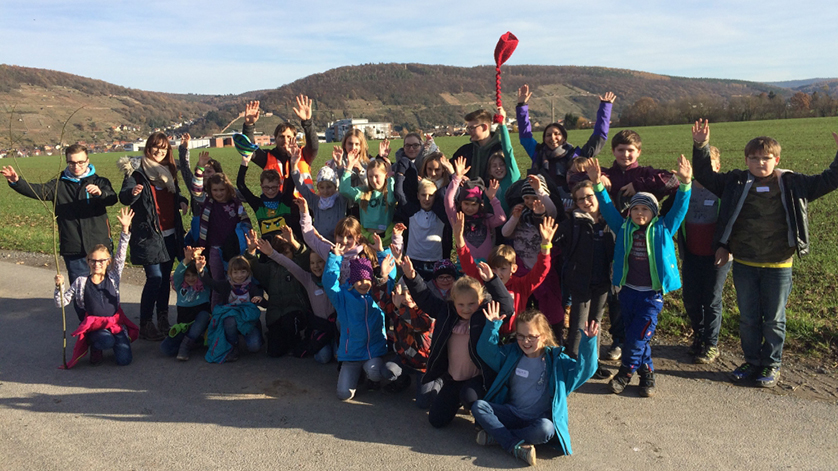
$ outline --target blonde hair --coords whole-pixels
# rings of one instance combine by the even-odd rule
[[[453,302],[456,300],[456,295],[471,292],[477,294],[478,302],[482,304],[482,303],[486,297],[485,288],[478,280],[469,276],[463,276],[456,280],[449,292],[449,300]]]
[[[492,268],[502,268],[506,265],[515,265],[517,255],[513,247],[505,244],[501,244],[493,248],[488,257],[487,260],[488,265]]]
[[[377,191],[371,185],[370,177],[372,172],[380,168],[384,171],[386,176],[387,170],[387,166],[383,159],[375,158],[368,162],[366,174],[367,176],[367,185],[360,197],[360,201],[359,205],[362,210],[366,211],[370,200],[372,196],[373,191]],[[386,177],[385,179],[385,183],[381,191],[383,200],[387,201],[388,186]]]
[[[518,331],[518,326],[522,323],[533,323],[541,338],[543,345],[553,347],[559,347],[553,331],[545,315],[536,309],[530,309],[518,315],[515,320],[515,330]]]
[[[420,191],[425,188],[430,189],[433,194],[437,191],[436,184],[432,181],[426,178],[422,178],[419,182],[418,186],[418,190]]]

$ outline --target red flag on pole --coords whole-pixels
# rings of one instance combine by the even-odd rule
[[[494,56],[496,64],[496,103],[497,107],[502,107],[501,90],[501,65],[505,63],[511,56],[517,47],[518,43],[518,40],[516,36],[510,32],[508,32],[501,36],[497,44],[494,52]],[[499,123],[503,120],[499,114],[495,114],[494,121]]]

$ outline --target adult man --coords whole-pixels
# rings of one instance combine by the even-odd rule
[[[86,255],[101,243],[112,252],[113,248],[106,208],[117,203],[117,196],[113,189],[109,180],[96,174],[94,166],[89,163],[87,150],[83,145],[75,144],[68,147],[65,152],[67,167],[59,177],[42,184],[31,184],[20,177],[12,167],[6,166],[0,170],[12,189],[25,196],[46,201],[54,201],[60,241],[59,253],[63,256],[68,273],[70,285],[77,277],[88,275],[89,271]],[[85,313],[76,307],[77,314],[81,321]]]

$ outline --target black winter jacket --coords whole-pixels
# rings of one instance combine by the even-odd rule
[[[148,179],[140,164],[141,157],[123,157],[116,163],[125,175],[119,195],[119,201],[123,204],[131,207],[135,214],[131,227],[131,238],[129,243],[131,263],[137,265],[150,265],[164,263],[171,260],[166,247],[155,205],[152,184]],[[189,204],[188,200],[180,194],[180,188],[176,183],[175,204],[172,208],[164,208],[173,212],[177,251],[175,256],[179,259],[183,259],[184,233],[180,211],[180,203]],[[136,196],[132,195],[133,188],[138,184],[143,185],[142,191]]]
[[[431,347],[426,372],[422,379],[422,383],[428,383],[446,375],[448,371],[448,351],[447,344],[455,325],[460,319],[453,302],[440,300],[430,291],[421,277],[417,274],[412,280],[404,277],[410,293],[418,307],[436,320],[432,336]],[[469,352],[472,361],[480,370],[483,377],[484,392],[488,390],[495,378],[497,373],[490,368],[477,353],[476,347],[487,320],[483,312],[489,300],[488,297],[470,319],[470,329]],[[492,299],[500,303],[500,316],[511,316],[514,312],[514,300],[499,278],[496,276],[484,284]]]
[[[62,176],[42,184],[33,184],[25,181],[22,177],[14,184],[8,183],[12,189],[25,196],[46,201],[55,201],[55,211],[60,240],[59,251],[62,256],[76,256],[88,254],[98,244],[105,245],[112,253],[113,249],[107,212],[107,207],[116,204],[117,198],[109,180],[94,174],[75,182]],[[91,184],[98,186],[102,193],[98,196],[90,195],[85,188]]]
[[[591,216],[580,211],[575,211],[568,220],[564,221],[560,224],[554,239],[561,248],[561,253],[563,261],[561,275],[563,281],[567,283],[571,293],[588,293],[591,287],[593,252],[594,248],[593,235],[595,222]],[[605,250],[604,259],[610,262],[614,256],[615,236],[607,224],[602,224]],[[607,284],[611,279],[611,269],[603,277]]]
[[[815,175],[805,175],[782,170],[779,182],[789,230],[789,247],[796,247],[798,256],[808,255],[810,241],[808,227],[808,203],[838,188],[838,153],[834,160],[823,173]],[[718,220],[714,237],[714,248],[727,247],[730,233],[744,201],[743,195],[747,193],[756,178],[748,170],[734,170],[724,173],[715,173],[712,169],[708,143],[694,144],[693,155],[693,165],[695,178],[706,188],[721,199]]]

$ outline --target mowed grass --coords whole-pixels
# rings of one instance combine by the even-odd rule
[[[835,295],[838,275],[838,196],[831,194],[809,204],[811,254],[801,259],[795,258],[793,289],[787,310],[787,349],[821,357],[834,364],[838,361],[838,299]],[[838,118],[803,119],[711,124],[711,143],[722,151],[722,171],[745,167],[743,149],[748,140],[759,135],[768,135],[778,139],[783,148],[780,167],[807,174],[820,173],[830,165],[836,154],[836,145],[831,135],[832,130],[838,132]],[[39,202],[18,195],[6,185],[0,185],[0,248],[36,252],[52,253],[52,234],[49,215]],[[665,169],[673,169],[678,155],[691,156],[691,135],[689,125],[636,128],[643,140],[643,151],[639,163]],[[64,168],[63,157],[51,156],[2,161],[3,165],[15,165],[30,182],[45,182]],[[659,330],[666,334],[686,336],[691,332],[689,321],[683,312],[680,291],[669,294],[659,324]],[[738,339],[738,309],[730,276],[724,292],[725,312],[722,330],[722,340]],[[116,167],[116,160],[127,153],[109,153],[89,156],[99,174],[110,179],[117,193],[121,187],[123,176]],[[209,149],[234,181],[241,159],[233,148]],[[435,139],[444,155],[451,156],[458,147],[467,142],[468,137],[444,137]],[[516,138],[512,136],[516,159],[523,174],[530,166],[530,160]],[[321,143],[319,154],[313,165],[315,173],[331,156],[333,145]],[[590,135],[589,129],[569,132],[569,142],[580,146]],[[253,165],[248,175],[248,184],[257,194],[259,169]],[[114,235],[120,230],[116,221],[117,205],[109,209]],[[608,147],[600,156],[602,166],[611,165],[613,161]],[[379,142],[370,142],[370,154],[377,154]],[[394,154],[403,142],[396,140],[390,144]],[[197,161],[197,150],[192,150],[192,162]],[[611,135],[620,130],[612,128]]]

